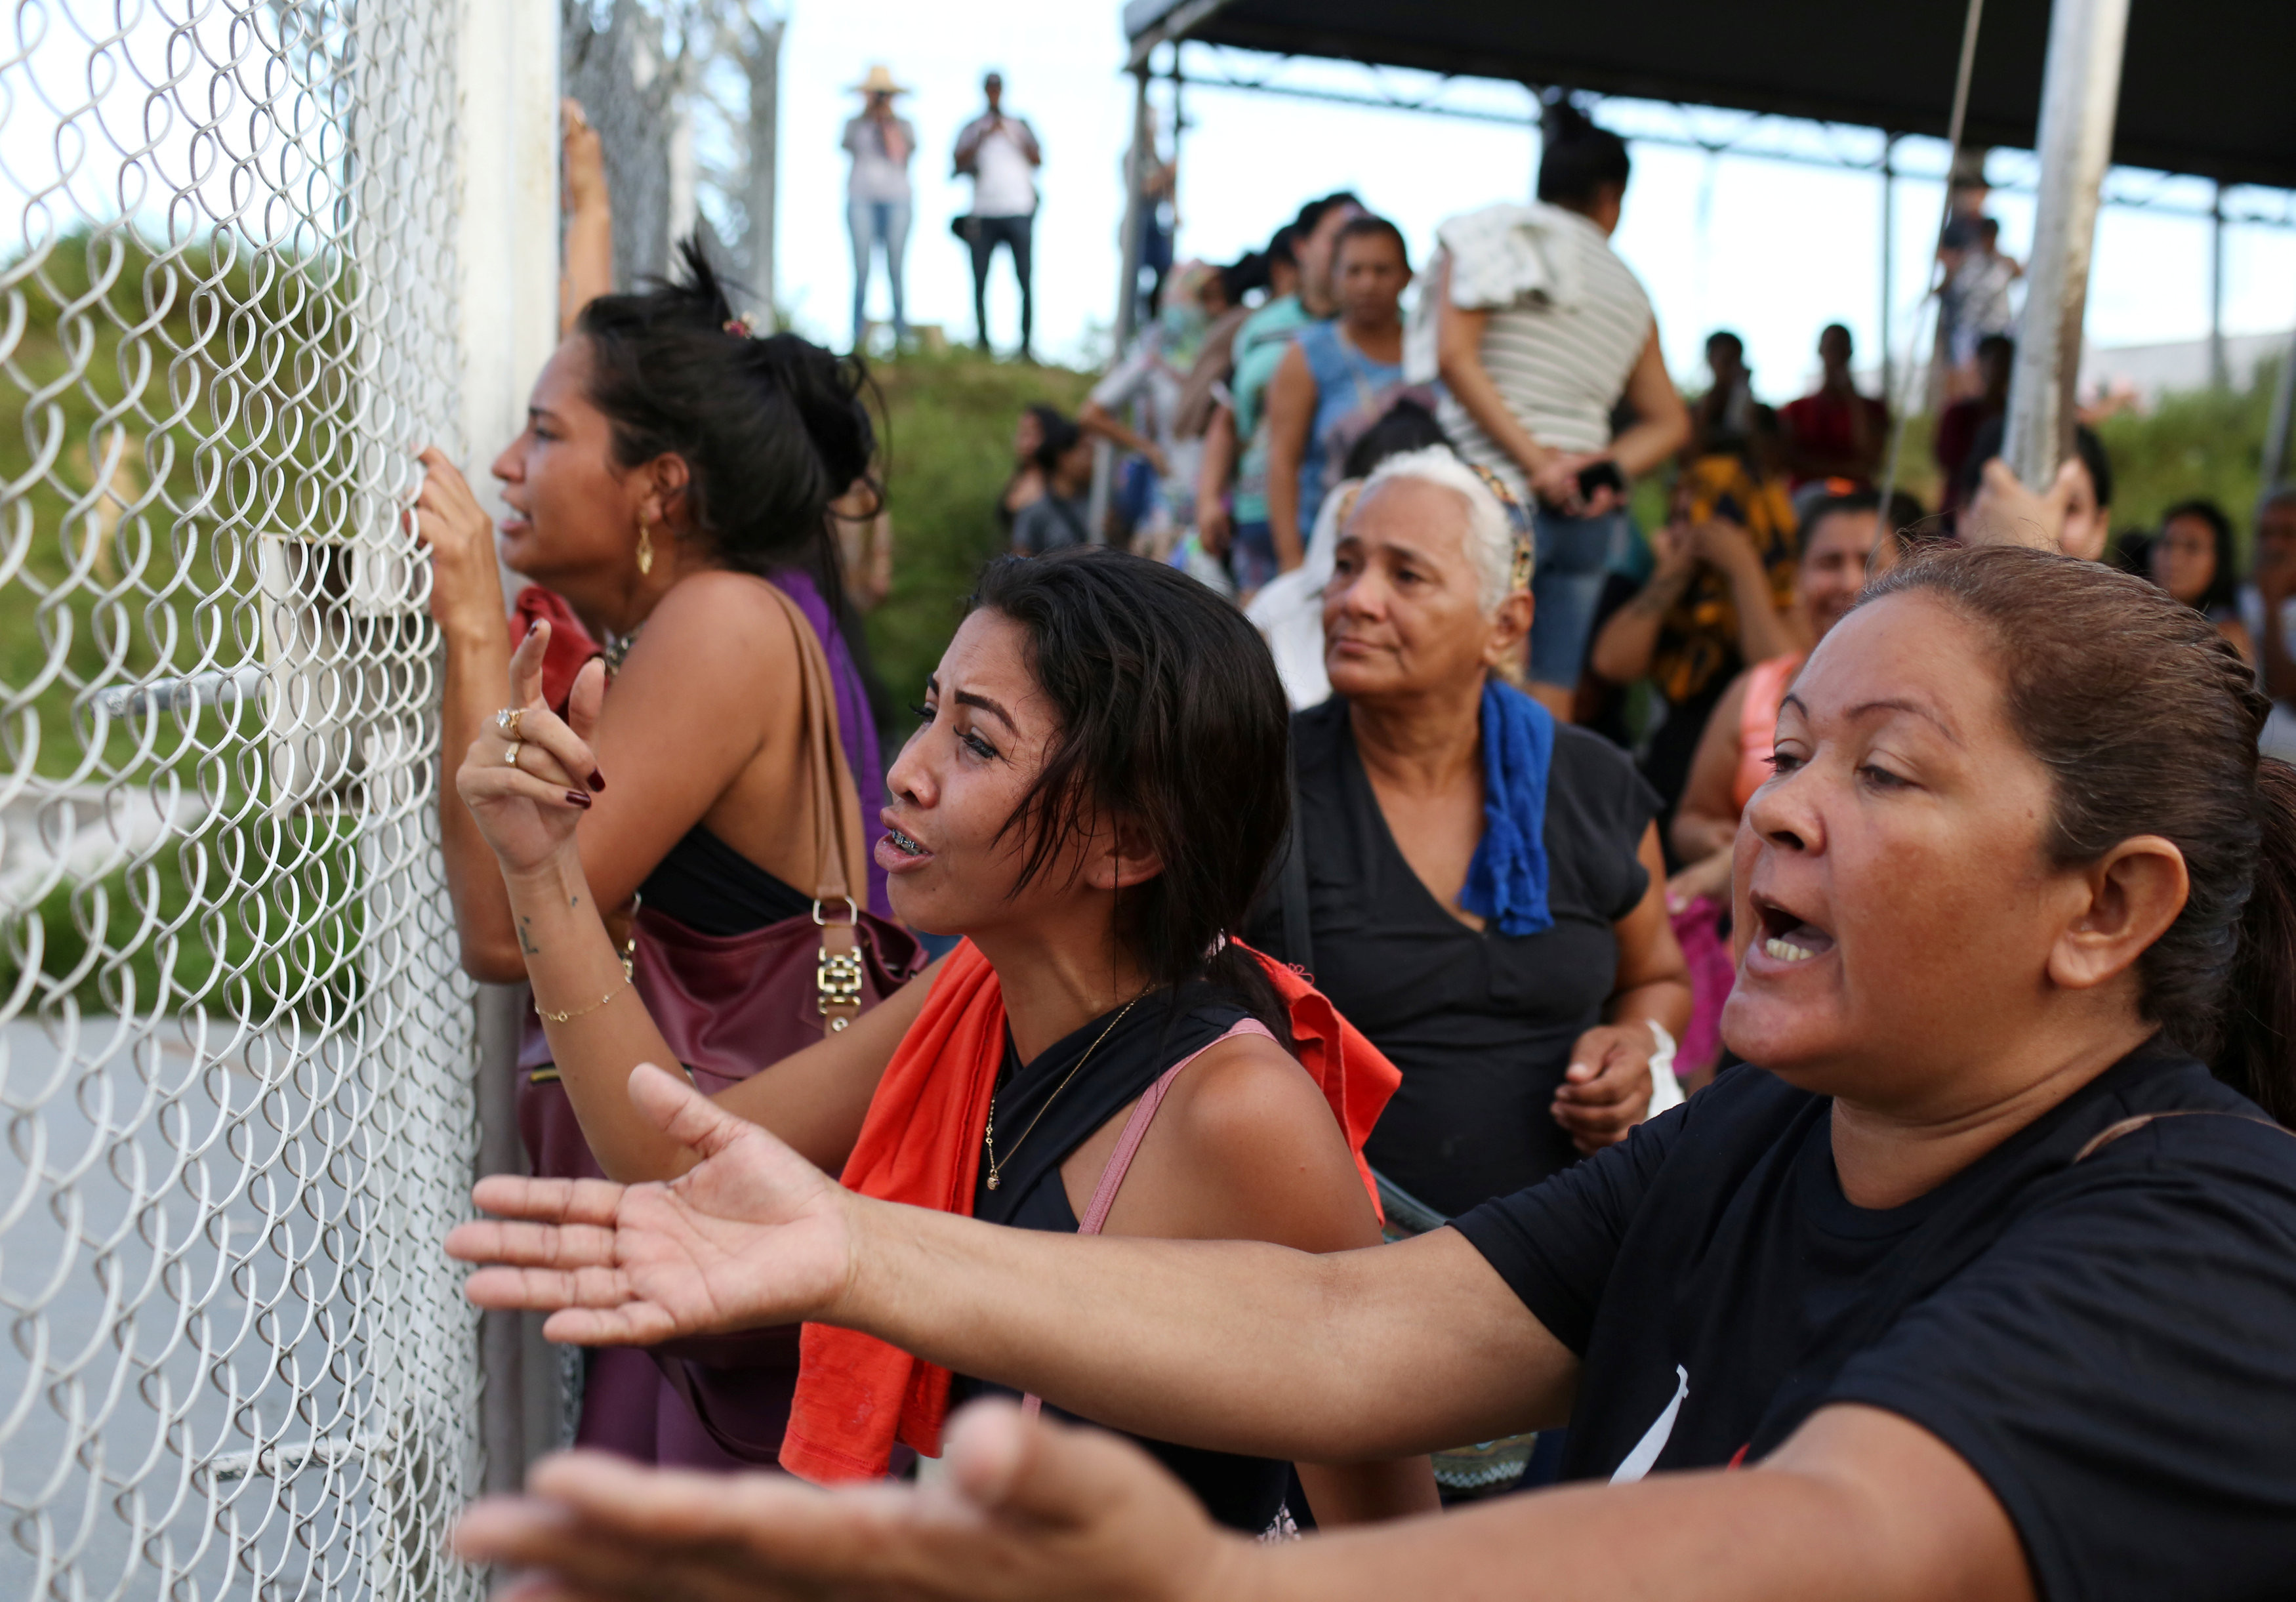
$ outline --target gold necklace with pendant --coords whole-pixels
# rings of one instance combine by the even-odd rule
[[[995,1096],[991,1098],[984,1137],[988,1168],[987,1188],[993,1192],[1000,1187],[1002,1166],[1010,1162],[1054,1102],[1136,1003],[1141,998],[1137,996],[1128,1001],[1059,1084],[1009,1148],[1002,1162],[998,1158],[994,1146]]]

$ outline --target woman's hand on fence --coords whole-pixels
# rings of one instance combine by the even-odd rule
[[[431,557],[430,613],[452,642],[460,633],[489,630],[499,636],[506,612],[494,538],[494,523],[453,462],[434,445],[419,455],[426,473],[411,511],[416,536]]]
[[[1255,1593],[1256,1571],[1278,1555],[1214,1529],[1192,1494],[1137,1447],[1103,1431],[1024,1417],[1011,1402],[980,1401],[956,1416],[948,1429],[945,1479],[924,1487],[871,1483],[824,1491],[786,1475],[721,1475],[647,1468],[598,1452],[565,1453],[537,1464],[523,1497],[488,1499],[468,1510],[453,1540],[463,1559],[524,1571],[519,1596],[649,1602],[664,1596],[728,1598],[862,1598],[918,1602],[980,1598],[1014,1602],[1084,1596],[1128,1598],[1242,1598]]]
[[[543,700],[543,664],[550,637],[550,623],[538,619],[510,661],[508,705],[521,711],[515,739],[490,719],[472,744],[456,776],[456,788],[508,875],[540,871],[562,853],[573,851],[576,825],[604,783],[588,743],[603,697],[603,673],[591,665],[578,680],[569,711],[572,725],[551,711]]]
[[[549,1310],[545,1336],[570,1344],[652,1344],[670,1338],[742,1330],[809,1318],[832,1307],[849,1287],[853,1271],[852,1196],[767,1130],[717,1106],[681,1078],[643,1064],[630,1076],[629,1093],[642,1117],[699,1154],[700,1162],[674,1182],[625,1186],[606,1181],[491,1177],[472,1192],[478,1206],[507,1220],[462,1224],[446,1240],[448,1255],[481,1266],[465,1282],[465,1295],[480,1307]]]

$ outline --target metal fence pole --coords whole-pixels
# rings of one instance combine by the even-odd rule
[[[1134,130],[1125,165],[1126,199],[1122,225],[1120,283],[1114,332],[1112,359],[1121,360],[1135,333],[1142,251],[1141,234],[1145,208],[1144,191],[1149,165],[1153,157],[1153,133],[1149,96],[1150,69],[1144,54],[1134,70],[1136,91]],[[1093,475],[1087,506],[1087,526],[1095,543],[1104,538],[1113,482],[1116,454],[1111,444],[1104,440],[1095,442]]]
[[[2286,478],[2287,452],[2292,414],[2296,414],[2296,331],[2292,333],[2287,349],[2283,353],[2262,456],[2261,488],[2267,492],[2278,487]]]
[[[2045,488],[2070,450],[2087,291],[2101,184],[2110,159],[2126,31],[2128,0],[2056,0],[2053,8],[2039,126],[2040,171],[2033,249],[2027,274],[2027,297],[2019,329],[2005,431],[2004,457],[2025,484]]]
[[[491,513],[504,511],[487,464],[523,426],[528,390],[557,341],[560,16],[559,0],[462,0],[457,168],[461,197],[457,255],[462,276],[461,386],[466,475]],[[488,1491],[513,1488],[532,1458],[558,1443],[531,1428],[530,1419],[555,1417],[559,1364],[538,1343],[532,1322],[512,1312],[482,1315],[480,1430]],[[524,988],[488,985],[478,997],[477,1095],[480,1128],[477,1172],[519,1171],[523,1166],[515,1120],[515,1069]]]

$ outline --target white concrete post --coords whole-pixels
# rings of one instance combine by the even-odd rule
[[[461,280],[459,343],[463,468],[481,504],[496,517],[505,510],[488,466],[522,427],[530,385],[558,341],[560,0],[463,0],[458,42],[457,261]],[[514,1490],[531,1458],[560,1443],[539,1421],[557,1418],[560,1366],[539,1337],[537,1321],[512,1312],[483,1314],[479,1343],[482,1378],[480,1427],[487,1491]],[[515,1117],[515,1067],[525,988],[484,984],[480,987],[476,1095],[480,1129],[479,1172],[520,1171],[523,1166]],[[505,572],[506,595],[521,582]]]
[[[2054,0],[2039,119],[2040,171],[2033,249],[2026,275],[2027,296],[2019,330],[2005,432],[2004,458],[2027,485],[2045,489],[2070,449],[2087,290],[2101,185],[2110,158],[2126,33],[2128,0]]]
[[[487,465],[522,428],[529,386],[557,343],[559,261],[559,0],[463,0],[459,50],[458,170],[461,201],[457,245],[461,279],[461,372],[466,472],[483,503],[500,511]]]

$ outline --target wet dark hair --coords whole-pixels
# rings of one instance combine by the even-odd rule
[[[1362,209],[1362,202],[1352,191],[1342,190],[1309,201],[1301,206],[1292,223],[1294,247],[1313,232],[1325,213],[1334,207],[1346,206]]]
[[[2195,518],[2206,524],[2212,534],[2216,566],[2210,585],[2194,604],[2202,613],[2219,612],[2237,605],[2238,587],[2237,555],[2233,526],[2228,516],[2213,500],[2199,497],[2175,504],[2161,514],[2158,531],[2164,536],[2170,523],[2181,517]],[[2148,568],[2151,551],[2158,549],[2157,543],[2148,546]]]
[[[1811,538],[1821,523],[1832,516],[1845,513],[1869,514],[1882,511],[1882,500],[1878,490],[1864,489],[1827,497],[1812,504],[1800,518],[1796,536],[1797,562],[1807,557]],[[1881,520],[1884,530],[1897,541],[1901,555],[1924,547],[1937,537],[1921,529],[1926,515],[1919,500],[1905,490],[1892,490],[1887,512]]]
[[[1340,231],[1333,243],[1332,259],[1336,264],[1350,240],[1365,237],[1381,237],[1392,241],[1406,271],[1411,267],[1408,246],[1401,231],[1392,221],[1374,214],[1365,213],[1349,220]]]
[[[736,318],[725,287],[694,239],[679,246],[680,273],[636,292],[600,296],[588,303],[576,322],[593,358],[588,396],[610,421],[615,463],[629,470],[665,454],[682,457],[690,473],[684,498],[692,530],[728,566],[758,574],[789,566],[807,567],[836,596],[837,546],[828,518],[828,505],[869,477],[877,440],[864,398],[869,380],[858,358],[841,358],[791,333],[754,337],[726,325]]]
[[[1075,447],[1082,438],[1082,431],[1076,423],[1051,407],[1038,406],[1030,408],[1038,417],[1043,438],[1031,460],[1037,467],[1049,477],[1057,468],[1060,458]]]
[[[1624,140],[1599,127],[1565,96],[1547,103],[1542,119],[1543,146],[1536,193],[1541,201],[1579,209],[1594,206],[1604,187],[1613,185],[1623,191],[1629,179],[1632,163]]]
[[[1218,269],[1218,276],[1230,308],[1242,305],[1247,295],[1254,290],[1263,290],[1271,286],[1270,257],[1266,251],[1249,251],[1233,263]]]
[[[1420,402],[1406,396],[1397,399],[1356,441],[1345,457],[1341,479],[1367,479],[1376,467],[1390,456],[1433,446],[1456,448],[1431,411]]]
[[[2248,667],[2202,615],[2144,580],[2079,558],[2011,546],[1948,550],[1904,564],[1874,582],[1858,604],[1910,592],[1931,596],[1992,636],[2011,725],[2052,776],[2054,803],[2046,850],[2059,868],[2094,862],[2126,838],[2153,834],[2174,842],[2185,858],[2190,886],[2184,910],[2137,961],[2142,1016],[2285,1125],[2296,1125],[2296,768],[2258,754],[2257,739],[2270,707]]]
[[[2005,440],[2005,417],[1994,417],[1980,426],[1962,467],[1958,484],[1959,504],[1966,507],[1980,488],[1985,463],[2002,455]],[[2109,508],[2112,504],[2115,485],[2110,459],[2098,435],[2086,424],[2077,424],[2074,432],[2074,450],[2088,472],[2099,507]]]
[[[2100,437],[2086,424],[2077,424],[2074,432],[2074,449],[2088,471],[2099,508],[2109,508],[2113,503],[2115,485],[2110,459]]]
[[[999,557],[984,568],[969,607],[994,611],[1015,623],[1026,637],[1029,669],[1061,727],[1035,783],[1005,827],[1024,829],[1029,848],[1015,890],[1049,871],[1075,841],[1109,814],[1125,818],[1162,863],[1162,873],[1118,897],[1115,938],[1156,986],[1206,979],[1236,998],[1288,1043],[1288,1014],[1259,962],[1220,937],[1237,935],[1270,872],[1288,825],[1289,707],[1271,657],[1257,630],[1213,591],[1167,564],[1104,546],[1074,546],[1039,557]]]

